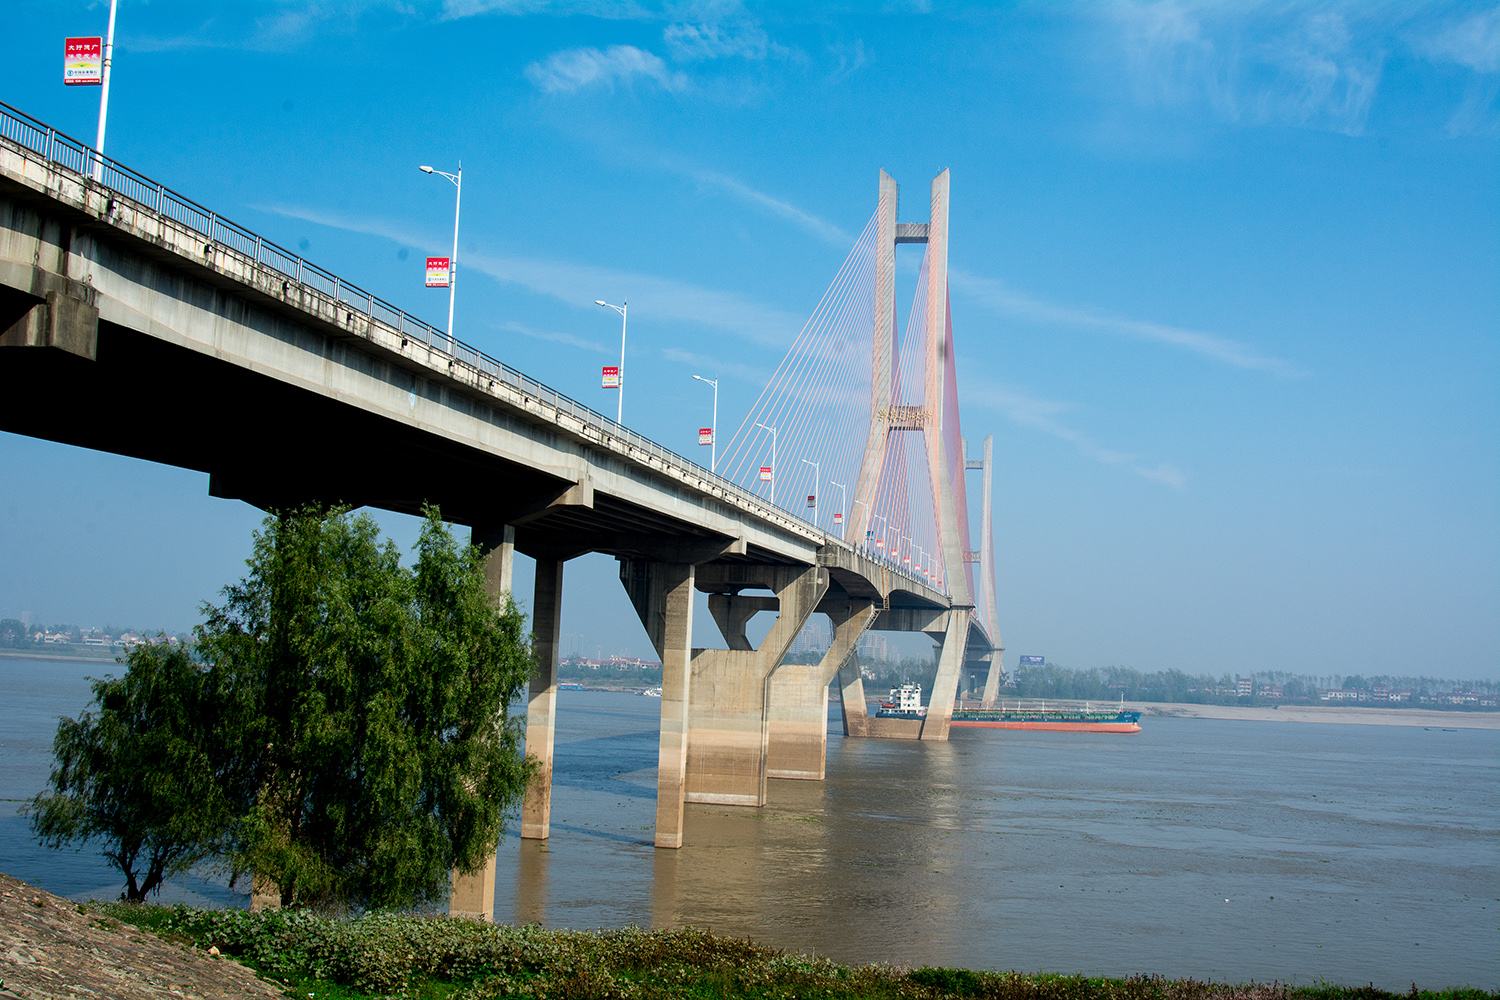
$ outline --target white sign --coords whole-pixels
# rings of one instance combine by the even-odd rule
[[[698,433],[698,443],[705,446],[714,444],[713,432],[713,428],[704,427],[700,427]]]
[[[451,262],[449,257],[430,257],[426,257],[425,286],[431,288],[445,288],[450,286],[450,266]]]
[[[601,387],[605,389],[620,389],[620,370],[618,366],[602,366],[601,371]]]
[[[763,482],[768,482],[772,481],[773,475],[773,471],[771,466],[761,466],[759,469],[759,480]]]

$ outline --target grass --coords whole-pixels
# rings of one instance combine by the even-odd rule
[[[1500,994],[1469,988],[1396,994],[1370,987],[1227,984],[1145,977],[1119,979],[926,967],[846,966],[700,930],[649,931],[636,928],[600,932],[549,931],[534,925],[519,927],[381,913],[339,920],[302,911],[261,912],[107,904],[97,907],[104,914],[199,949],[214,947],[286,989],[289,996],[334,1000],[397,997],[419,1000],[668,1000],[948,1000],[1310,1000],[1500,1000]]]

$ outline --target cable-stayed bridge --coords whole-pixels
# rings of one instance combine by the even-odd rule
[[[728,443],[717,475],[443,333],[372,294],[11,107],[0,103],[0,429],[199,470],[209,475],[211,493],[274,509],[318,501],[415,513],[434,502],[449,520],[472,525],[496,596],[508,591],[515,552],[535,558],[534,651],[525,743],[542,766],[523,807],[522,836],[548,836],[561,600],[565,562],[590,551],[616,556],[622,583],[663,663],[656,844],[681,846],[684,802],[764,805],[768,777],[823,777],[829,683],[839,678],[847,733],[945,740],[955,696],[966,672],[981,671],[990,697],[1000,676],[988,525],[991,445],[976,462],[964,455],[947,290],[947,172],[934,181],[928,222],[898,223],[895,182],[881,174],[877,210],[787,356]],[[928,632],[939,646],[937,679],[924,721],[868,718],[853,648],[866,628]],[[894,247],[907,242],[927,244],[909,320],[897,336]],[[814,613],[832,620],[833,643],[817,665],[782,664],[789,646]],[[489,915],[494,871],[455,879],[454,910]],[[728,649],[691,648],[694,594],[702,592]],[[977,467],[985,480],[980,546],[971,546],[966,472]],[[776,616],[758,646],[749,640],[751,619],[766,611]]]

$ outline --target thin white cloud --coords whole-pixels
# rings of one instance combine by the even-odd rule
[[[790,223],[829,245],[847,249],[854,241],[853,235],[830,221],[780,198],[760,190],[728,174],[695,167],[668,159],[658,161],[664,169],[706,187],[715,189],[740,201],[767,212]]]
[[[515,285],[575,307],[589,307],[595,297],[628,297],[632,316],[647,324],[662,320],[730,333],[746,342],[777,351],[784,350],[802,327],[805,317],[766,305],[750,297],[662,277],[608,267],[548,259],[529,254],[512,256],[470,251],[460,255],[460,270],[478,271],[499,282]],[[409,247],[432,245],[439,239],[434,233],[419,238],[397,225],[368,216],[350,217],[283,204],[262,204],[257,209],[325,227],[381,238]]]
[[[722,355],[710,356],[676,347],[666,347],[660,352],[663,359],[693,368],[697,373],[709,378],[720,377],[729,378],[755,386],[764,385],[769,369],[735,361],[726,360]]]
[[[1130,93],[1142,105],[1206,112],[1223,121],[1241,125],[1284,125],[1321,129],[1352,135],[1362,134],[1378,89],[1386,55],[1385,41],[1374,32],[1360,30],[1359,7],[1334,4],[1307,5],[1229,4],[1187,0],[1127,0],[1105,8],[1105,59],[1112,64],[1122,60]],[[1111,88],[1118,87],[1118,66],[1112,66],[1102,81]]]
[[[690,62],[731,58],[752,61],[792,58],[795,54],[792,50],[773,41],[758,23],[744,18],[736,18],[722,22],[670,24],[663,32],[663,40],[671,56],[677,61]]]
[[[487,15],[512,16],[544,15],[565,16],[577,15],[616,20],[648,20],[662,16],[659,12],[645,5],[627,0],[442,0],[441,15],[443,19],[454,20]]]
[[[1416,48],[1431,59],[1453,63],[1481,74],[1500,74],[1500,5],[1488,10],[1480,11],[1468,16],[1454,19],[1416,41]]]
[[[528,80],[544,93],[563,94],[598,87],[609,89],[642,81],[649,82],[668,92],[681,91],[689,85],[686,74],[670,69],[659,56],[631,45],[615,45],[604,49],[588,47],[565,50],[554,53],[546,59],[526,66],[525,74]]]
[[[571,347],[604,357],[611,358],[615,356],[613,349],[605,343],[562,331],[543,330],[515,321],[504,321],[497,326],[500,330],[518,334],[529,339]]]
[[[1141,478],[1177,489],[1186,486],[1187,476],[1181,469],[1169,463],[1144,460],[1134,453],[1101,445],[1088,435],[1064,421],[1063,417],[1072,409],[1071,405],[1041,398],[997,383],[981,374],[965,369],[961,388],[965,406],[986,408],[1000,414],[1016,425],[1040,432],[1070,445],[1077,454],[1100,464],[1125,468]]]
[[[1260,353],[1248,345],[1219,335],[1161,323],[1122,316],[1098,309],[1047,302],[1018,291],[997,280],[955,268],[950,270],[950,285],[954,290],[996,313],[1046,323],[1101,331],[1176,348],[1221,363],[1244,369],[1262,371],[1286,377],[1306,376],[1304,370],[1282,359]]]

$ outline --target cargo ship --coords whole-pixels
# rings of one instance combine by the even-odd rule
[[[925,718],[926,709],[921,702],[921,685],[906,683],[897,688],[890,689],[889,697],[880,701],[876,716],[880,718],[919,719]]]
[[[952,727],[963,727],[1044,731],[1111,733],[1136,733],[1140,731],[1140,712],[1124,709],[1123,700],[1118,708],[1095,709],[1086,704],[1083,708],[1048,707],[1045,702],[1035,705],[1016,704],[990,708],[958,706],[954,709],[951,721]]]

